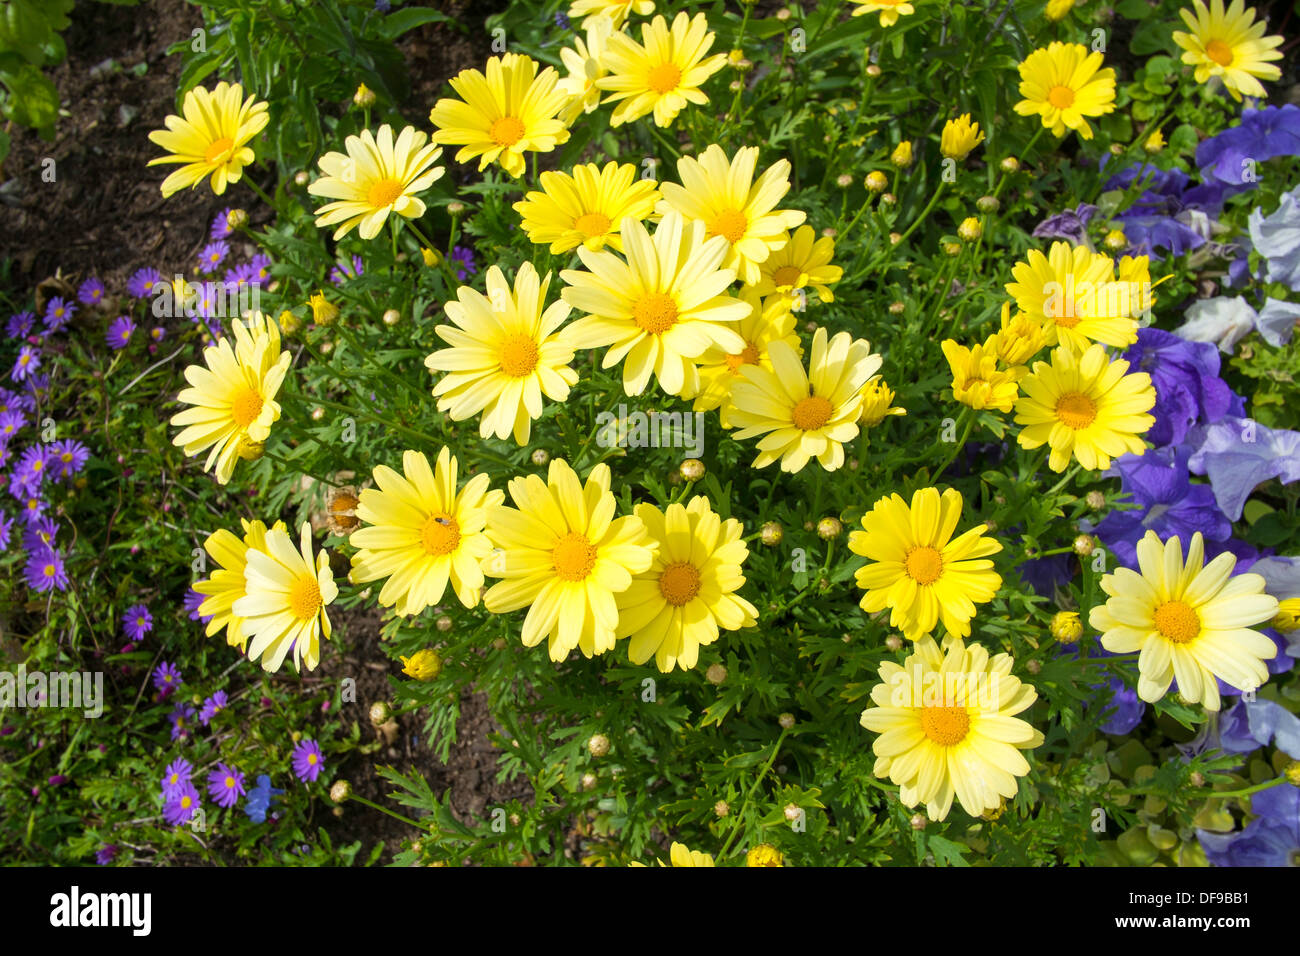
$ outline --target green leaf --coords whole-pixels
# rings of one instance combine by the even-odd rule
[[[944,866],[964,867],[969,866],[962,853],[963,849],[967,851],[971,848],[939,836],[931,836],[928,841],[928,846],[933,852],[937,864]]]
[[[11,91],[12,97],[6,108],[6,114],[17,123],[34,128],[49,127],[57,120],[59,101],[57,91],[51,81],[34,66],[25,64],[16,71],[0,73],[0,82]]]
[[[1155,11],[1147,4],[1146,0],[1123,0],[1114,6],[1117,13],[1128,20],[1144,20],[1150,17]]]
[[[450,17],[439,11],[427,8],[405,8],[392,13],[384,19],[379,31],[387,40],[394,40],[406,32],[428,23],[449,21]]]

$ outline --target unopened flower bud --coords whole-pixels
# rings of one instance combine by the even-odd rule
[[[353,97],[353,103],[359,108],[367,108],[371,106],[375,103],[376,99],[374,92],[367,87],[364,83],[361,83],[356,90]]]
[[[679,467],[680,474],[683,480],[690,482],[695,482],[700,480],[704,477],[706,470],[705,465],[699,459],[691,458],[683,461]]]
[[[446,206],[448,215],[457,216],[463,213],[466,208],[465,204],[458,201],[452,201]]]
[[[797,804],[791,803],[783,807],[783,814],[786,820],[792,823],[800,819],[803,814],[802,810]]]
[[[394,326],[400,322],[401,318],[401,313],[395,309],[388,309],[383,313],[382,318],[383,323],[388,326]]]
[[[1031,659],[1026,664],[1027,671],[1032,675],[1038,675],[1041,671],[1041,662],[1035,659]]]
[[[909,820],[909,825],[913,830],[918,831],[924,830],[929,822],[927,816],[921,813],[914,813]]]
[[[746,867],[782,867],[784,863],[783,854],[774,846],[764,843],[755,846],[749,850],[746,856]]]
[[[871,64],[866,67],[865,72],[870,78],[878,78],[882,73],[881,68],[875,64]]]
[[[345,780],[337,780],[331,786],[329,793],[330,799],[335,803],[342,803],[349,799],[352,793],[352,789],[349,782]]]
[[[886,639],[885,642],[887,649],[893,652],[897,652],[902,648],[903,644],[902,638],[895,634],[889,634]]]
[[[901,233],[895,232],[891,232],[888,237],[891,245],[896,245],[900,243],[903,237]]]
[[[1093,490],[1086,493],[1085,500],[1088,507],[1094,510],[1099,510],[1105,507],[1105,496],[1100,490]]]
[[[580,783],[582,790],[587,791],[594,790],[597,784],[597,776],[593,773],[587,772],[582,775]]]
[[[891,192],[885,192],[880,197],[880,203],[885,206],[893,206],[897,204],[897,198],[895,194]]]
[[[730,812],[729,804],[723,800],[718,800],[715,804],[713,809],[716,816],[720,818],[724,818],[728,816]]]
[[[385,724],[391,717],[391,709],[387,703],[383,701],[379,701],[371,705],[369,712],[369,719],[373,725],[378,726]]]
[[[305,171],[300,171],[294,175],[294,183],[299,186],[306,186],[310,180],[309,174]]]
[[[904,140],[899,143],[891,153],[890,159],[893,164],[901,168],[909,167],[912,163],[914,158],[912,144],[909,140]]]
[[[783,530],[781,525],[774,521],[768,521],[760,528],[760,540],[762,544],[771,547],[778,545],[782,541],[783,535]]]
[[[705,675],[707,680],[714,685],[719,685],[725,681],[728,673],[726,667],[720,663],[716,662],[708,667]]]
[[[963,247],[958,243],[947,242],[942,244],[942,249],[945,254],[952,257],[960,255]]]
[[[793,728],[795,724],[795,719],[794,715],[788,712],[786,712],[779,715],[778,720],[778,724],[784,729],[788,730]]]
[[[817,535],[824,540],[831,540],[840,536],[843,530],[842,522],[837,518],[833,516],[828,516],[821,519],[817,525]]]
[[[1015,156],[1008,156],[1001,160],[1000,167],[1004,173],[1016,173],[1020,168],[1020,162]]]
[[[986,195],[980,197],[976,202],[977,209],[984,213],[994,213],[998,211],[1000,207],[1000,201],[995,197],[990,195]]]
[[[873,192],[882,192],[888,188],[888,177],[882,172],[878,170],[874,170],[869,173],[865,179],[864,184],[867,189]]]
[[[442,659],[435,649],[425,648],[418,651],[411,657],[400,657],[403,673],[421,682],[426,682],[434,679],[440,674],[442,667]]]
[[[968,242],[974,242],[980,239],[982,235],[982,225],[978,219],[974,217],[967,217],[960,224],[958,228],[958,235],[961,240]]]
[[[1084,557],[1090,556],[1094,552],[1096,545],[1095,539],[1090,535],[1084,534],[1080,534],[1073,540],[1072,547],[1075,553]]]
[[[1195,787],[1203,787],[1205,784],[1205,778],[1203,774],[1198,771],[1193,771],[1191,775],[1189,775],[1189,783]]]
[[[900,301],[894,301],[888,307],[888,311],[894,315],[900,315],[904,313],[906,307],[904,302]]]
[[[1071,644],[1078,641],[1082,637],[1083,629],[1079,613],[1069,611],[1061,611],[1053,616],[1049,625],[1049,630],[1052,636],[1062,644]]]
[[[836,179],[836,184],[841,188],[846,188],[852,185],[853,181],[853,175],[846,173],[839,175]]]
[[[595,734],[589,740],[587,746],[590,754],[594,757],[603,757],[609,752],[610,746],[609,738],[603,734]]]
[[[1117,252],[1126,248],[1128,244],[1128,240],[1124,232],[1119,229],[1114,229],[1109,231],[1103,239],[1103,243],[1107,249]]]

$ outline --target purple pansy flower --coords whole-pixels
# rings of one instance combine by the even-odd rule
[[[1130,371],[1142,371],[1150,375],[1158,399],[1152,413],[1156,421],[1145,437],[1158,447],[1182,443],[1189,429],[1197,422],[1213,423],[1230,414],[1244,416],[1244,403],[1219,376],[1220,358],[1218,350],[1208,343],[1188,341],[1169,332],[1153,328],[1143,328],[1138,331],[1138,341],[1124,353],[1123,358],[1130,363]]]
[[[1287,103],[1281,107],[1268,106],[1263,109],[1244,109],[1237,123],[1199,144],[1196,151],[1196,164],[1205,179],[1212,178],[1231,185],[1253,185],[1256,180],[1249,177],[1258,177],[1257,164],[1275,157],[1300,155],[1300,107]]]
[[[1193,474],[1208,476],[1220,510],[1232,521],[1239,521],[1246,500],[1257,485],[1272,478],[1279,478],[1284,485],[1300,479],[1300,432],[1270,429],[1250,419],[1226,417],[1215,423],[1197,426],[1188,435],[1187,446],[1195,450],[1189,459],[1189,468]]]
[[[1230,834],[1218,834],[1198,829],[1197,835],[1209,861],[1216,866],[1300,866],[1300,788],[1283,783],[1255,793],[1251,800],[1252,811],[1257,816],[1242,831]]]
[[[1098,207],[1087,203],[1081,203],[1073,210],[1067,210],[1049,217],[1041,222],[1032,233],[1033,237],[1049,240],[1065,240],[1077,245],[1084,245],[1087,240],[1087,225],[1098,211]]]

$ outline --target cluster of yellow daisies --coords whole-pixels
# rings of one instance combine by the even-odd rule
[[[575,251],[583,268],[563,270],[559,300],[546,305],[551,279],[526,262],[510,282],[497,266],[486,271],[486,294],[461,286],[436,334],[447,345],[427,357],[439,409],[458,421],[480,416],[480,433],[526,444],[545,400],[564,402],[578,377],[570,364],[577,349],[605,348],[604,367],[621,364],[625,392],[639,395],[650,383],[719,417],[738,439],[758,439],[754,466],[799,471],[813,458],[830,471],[844,463],[843,444],[899,410],[868,342],[816,327],[807,364],[794,322],[811,292],[827,303],[840,276],[830,238],[818,238],[801,211],[778,208],[790,186],[788,161],[758,172],[756,147],[728,155],[716,144],[677,163],[679,183],[657,182],[615,162],[546,173],[515,207],[530,240],[558,254]],[[748,553],[739,521],[721,518],[704,497],[618,515],[608,466],[600,463],[582,480],[564,460],[551,460],[547,476],[516,476],[501,492],[482,473],[458,484],[458,461],[443,447],[433,467],[420,451],[405,452],[402,473],[380,464],[357,501],[351,581],[383,582],[377,601],[400,615],[415,615],[452,591],[463,605],[501,614],[524,609],[523,644],[547,643],[550,659],[605,653],[626,637],[631,661],[689,670],[721,631],[755,626],[758,611],[738,594]],[[856,573],[865,612],[884,612],[916,647],[903,664],[885,662],[861,724],[875,733],[876,773],[898,784],[902,801],[942,820],[955,799],[972,815],[996,810],[1029,767],[1022,754],[1044,738],[1018,715],[1036,700],[1035,690],[1011,675],[1012,658],[967,643],[977,605],[991,601],[1002,583],[989,557],[1002,549],[981,524],[957,534],[963,502],[956,490],[925,489],[879,499],[848,543],[867,563]],[[653,13],[653,0],[576,0],[586,36],[561,53],[568,76],[509,53],[450,81],[460,99],[441,99],[431,111],[432,137],[415,129],[363,131],[320,159],[318,225],[372,240],[394,216],[413,221],[426,211],[419,195],[442,176],[441,145],[460,146],[456,158],[521,176],[526,153],[553,151],[581,115],[614,103],[613,126],[648,116],[666,128],[686,105],[707,103],[700,86],[723,66],[703,13],[642,24],[640,43],[626,32],[628,15]],[[999,331],[972,348],[945,341],[956,401],[1016,414],[1022,447],[1050,446],[1050,468],[1105,469],[1115,455],[1141,451],[1155,397],[1148,377],[1104,353],[1135,342],[1138,317],[1152,302],[1146,258],[1120,261],[1060,242],[1015,266]],[[1140,572],[1122,569],[1101,581],[1109,600],[1089,617],[1112,652],[1139,652],[1140,696],[1156,701],[1176,678],[1184,698],[1218,709],[1217,676],[1245,690],[1264,682],[1273,643],[1253,629],[1278,613],[1258,574],[1233,575],[1231,554],[1205,564],[1199,534],[1188,545],[1150,535],[1138,546]],[[337,589],[326,552],[313,553],[308,524],[296,549],[283,523],[244,522],[244,536],[218,530],[204,544],[218,569],[196,585],[209,628],[268,669],[316,666]],[[289,365],[275,322],[253,313],[188,369],[175,442],[227,482],[239,457],[256,457],[281,411],[274,400]],[[165,196],[210,175],[218,194],[255,158],[249,143],[267,123],[266,105],[225,83],[187,93],[183,112],[152,138],[184,166],[162,183]],[[1082,45],[1053,43],[1022,62],[1019,113],[1038,116],[1053,134],[1093,135],[1087,120],[1114,110],[1114,73]],[[1218,76],[1233,94],[1257,95],[1258,79],[1276,79],[1276,43],[1241,5],[1195,0],[1190,34],[1174,34],[1200,82]],[[984,137],[967,115],[944,126],[942,155],[961,161]],[[880,0],[853,13],[879,12],[886,28],[914,7]],[[894,161],[911,162],[910,144],[899,144]],[[1051,361],[1027,364],[1047,346]]]

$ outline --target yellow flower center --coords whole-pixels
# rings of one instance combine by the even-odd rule
[[[727,366],[733,375],[738,374],[741,366],[747,364],[758,365],[760,361],[759,349],[753,344],[747,341],[744,350],[740,353],[727,355],[725,359]]]
[[[1062,395],[1057,401],[1055,411],[1058,420],[1070,428],[1077,430],[1086,428],[1096,420],[1098,409],[1096,404],[1088,395],[1077,392]]]
[[[289,601],[290,609],[297,618],[308,621],[316,615],[322,605],[322,601],[318,583],[315,577],[301,576],[296,579],[291,587],[289,594]]]
[[[609,218],[601,212],[593,211],[581,215],[574,221],[573,228],[588,238],[606,234],[610,231],[611,222]]]
[[[190,796],[186,795],[181,798],[180,805],[182,809],[189,809],[193,802]]]
[[[553,564],[558,577],[566,581],[582,581],[591,574],[597,559],[597,549],[593,546],[585,535],[578,532],[569,532],[558,540],[552,551]]]
[[[235,784],[235,779],[231,776],[227,776],[224,781],[225,786],[228,788],[234,788]]]
[[[683,606],[695,598],[700,590],[701,579],[698,570],[688,562],[677,562],[666,566],[659,580],[659,589],[666,602],[675,607]]]
[[[458,523],[449,514],[438,512],[431,515],[425,522],[421,529],[421,541],[426,554],[437,557],[450,554],[456,550],[460,541],[460,533]]]
[[[489,131],[489,136],[494,142],[503,147],[513,146],[523,138],[526,129],[520,119],[510,116],[505,116],[493,121]]]
[[[379,209],[392,204],[404,194],[405,186],[402,181],[394,178],[385,178],[372,184],[367,195],[367,203],[373,208]]]
[[[236,425],[242,428],[246,428],[258,418],[263,408],[263,398],[257,390],[245,387],[234,398],[231,404],[231,415]]]
[[[1199,618],[1195,610],[1183,601],[1175,600],[1161,604],[1154,612],[1154,622],[1157,630],[1165,639],[1177,644],[1187,644],[1199,635],[1201,627]]]
[[[515,378],[520,378],[530,375],[537,367],[539,355],[538,343],[530,336],[523,334],[515,334],[506,339],[501,345],[499,354],[500,368],[505,375]]]
[[[805,431],[811,431],[821,428],[830,418],[833,412],[833,407],[830,401],[822,396],[812,395],[797,402],[792,411],[792,420],[795,427]]]
[[[317,755],[314,753],[310,753],[307,758],[307,761],[309,764],[314,766],[318,761]]]
[[[905,570],[908,576],[921,585],[930,585],[939,579],[943,570],[943,562],[941,553],[933,547],[927,546],[918,546],[909,550],[905,559]]]
[[[1234,59],[1232,48],[1221,40],[1215,39],[1208,42],[1205,47],[1205,53],[1212,60],[1224,68],[1231,65]]]
[[[743,238],[748,227],[748,220],[743,212],[733,209],[726,209],[719,213],[714,219],[709,229],[709,236],[723,236],[729,243],[734,243]]]
[[[798,286],[801,275],[801,271],[798,267],[791,265],[787,265],[776,269],[773,275],[773,282],[777,287],[788,286],[793,288]]]
[[[682,74],[680,68],[670,62],[658,65],[650,70],[647,79],[647,86],[654,92],[661,95],[665,94],[675,89],[680,81]]]
[[[234,146],[233,140],[228,137],[222,137],[213,141],[208,147],[205,153],[205,162],[212,164],[217,164],[227,159],[233,150]]]
[[[946,747],[953,746],[961,742],[968,735],[970,724],[969,715],[963,706],[924,706],[921,715],[921,723],[923,731],[927,738],[938,745]]]
[[[634,323],[640,328],[650,334],[661,334],[673,326],[678,318],[678,310],[676,301],[671,295],[655,292],[650,292],[638,299],[633,308]]]
[[[1063,85],[1055,85],[1049,91],[1047,97],[1048,101],[1052,106],[1062,110],[1070,108],[1075,103],[1075,93],[1070,87]]]

